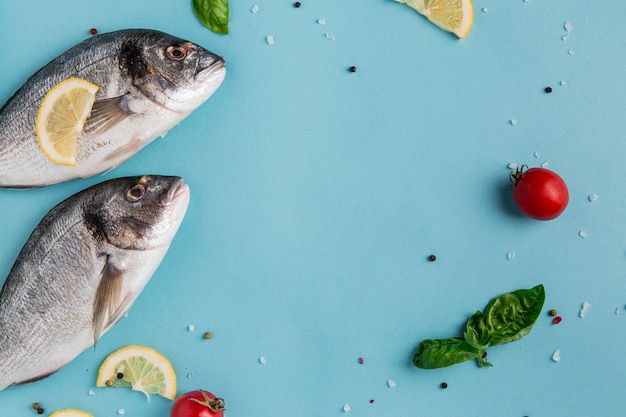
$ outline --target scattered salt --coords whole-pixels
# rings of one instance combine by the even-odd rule
[[[538,152],[534,152],[534,156],[535,158],[539,158],[540,157],[540,153]]]
[[[88,395],[92,395],[93,397],[95,395],[95,391],[92,389],[91,388],[88,392]]]
[[[343,411],[345,412],[349,412],[351,409],[351,407],[349,403],[346,403],[343,407]]]
[[[321,25],[325,25],[326,23],[326,22],[325,18],[321,18],[317,20],[317,23]]]
[[[594,202],[597,201],[598,197],[598,195],[596,194],[592,194],[591,196],[590,194],[588,198],[590,202]]]
[[[191,371],[187,373],[187,378],[189,379],[193,377],[194,376],[193,371],[192,373]]]
[[[574,51],[570,49],[568,52],[569,55],[574,55]]]
[[[583,318],[591,307],[591,304],[587,302],[584,302],[580,311],[579,314],[580,317]]]
[[[560,349],[556,349],[552,356],[552,360],[557,363],[560,362],[561,359],[560,354]]]
[[[615,314],[621,314],[622,310],[622,307],[618,306],[616,309]]]
[[[579,236],[582,238],[586,238],[588,234],[587,233],[586,231],[582,230],[579,231]]]
[[[483,7],[482,10],[483,13],[488,13],[489,11],[490,10],[486,7]]]
[[[253,5],[250,11],[253,13],[257,13],[259,10],[259,6],[255,4],[256,5]]]
[[[261,357],[260,356],[259,361],[262,365],[264,365],[268,362],[267,361],[265,357]]]
[[[570,36],[569,35],[565,35],[561,37],[562,41],[566,41],[568,40]]]
[[[126,409],[121,408],[119,409],[118,409],[117,413],[120,415],[124,415],[126,411],[124,410]]]
[[[508,168],[512,170],[516,170],[517,168],[517,164],[512,162],[508,165]]]
[[[272,35],[268,35],[266,38],[266,40],[267,44],[272,45],[274,44],[274,37]]]
[[[514,260],[516,255],[514,251],[509,251],[507,254],[507,260],[511,261]]]
[[[328,39],[332,41],[335,41],[336,39],[334,35],[330,33],[326,33],[325,36]]]
[[[517,120],[515,119],[511,119],[510,122],[511,125],[515,126],[517,124]]]
[[[570,31],[573,29],[573,25],[568,21],[567,20],[564,24],[564,29],[569,32]]]
[[[566,85],[566,81],[565,80],[561,80],[560,83],[561,86],[565,86]]]
[[[539,165],[543,168],[547,168],[549,164],[549,161],[547,160],[543,162]]]
[[[188,331],[191,332],[195,331],[195,326],[192,324],[191,323],[188,327]]]
[[[394,381],[390,379],[387,382],[388,387],[391,388],[395,388],[396,386],[396,385],[395,381]]]

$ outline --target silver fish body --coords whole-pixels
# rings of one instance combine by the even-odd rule
[[[45,186],[72,179],[88,177],[114,168],[129,158],[159,136],[163,136],[209,98],[221,84],[225,76],[225,64],[223,59],[198,45],[158,31],[142,29],[131,29],[92,36],[53,60],[33,75],[0,109],[0,188],[25,188]],[[99,86],[91,112],[78,137],[75,163],[71,165],[54,162],[46,156],[39,144],[36,129],[37,114],[45,96],[54,86],[70,78],[79,78]]]
[[[179,177],[145,176],[109,180],[78,193],[57,205],[42,220],[33,232],[18,256],[0,293],[0,390],[12,385],[36,381],[54,373],[92,345],[126,313],[155,271],[165,255],[182,221],[189,202],[189,189]]]

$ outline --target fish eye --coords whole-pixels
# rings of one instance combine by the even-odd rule
[[[126,197],[128,201],[132,202],[136,202],[140,200],[144,195],[146,190],[144,185],[140,184],[135,184],[128,189],[126,193]]]
[[[184,59],[187,55],[187,49],[182,46],[169,46],[166,50],[166,54],[167,58],[173,60],[178,61]]]

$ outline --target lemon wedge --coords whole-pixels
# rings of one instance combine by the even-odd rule
[[[133,345],[128,345],[110,354],[103,362],[99,370],[96,383],[96,387],[128,387],[136,391],[143,392],[148,398],[152,394],[156,394],[174,401],[176,394],[176,375],[169,361],[158,352],[148,347]]]
[[[52,417],[93,417],[92,415],[83,411],[75,409],[63,409],[54,412],[49,416]]]
[[[83,79],[77,78],[68,78],[51,88],[44,97],[40,106],[36,119],[36,132],[39,144],[45,155],[54,163],[72,166],[76,164],[77,144],[78,136],[82,131],[86,120],[89,116],[99,87]]]
[[[473,20],[474,16],[472,2],[471,0],[395,0],[399,2],[404,3],[413,8],[419,13],[425,16],[427,19],[440,28],[454,34],[461,39],[465,39],[469,32],[473,24]]]

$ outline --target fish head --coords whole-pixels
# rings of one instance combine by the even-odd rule
[[[145,96],[152,101],[172,111],[180,113],[190,113],[198,107],[212,95],[222,83],[226,72],[224,59],[199,45],[158,31],[146,30],[137,33],[123,42],[121,46],[119,61],[121,70],[131,79],[131,83]]]
[[[183,220],[190,198],[189,188],[180,177],[162,176],[142,176],[116,179],[100,184],[98,190],[85,206],[85,221],[92,233],[98,240],[111,244],[120,249],[139,250],[147,250],[169,246]]]

